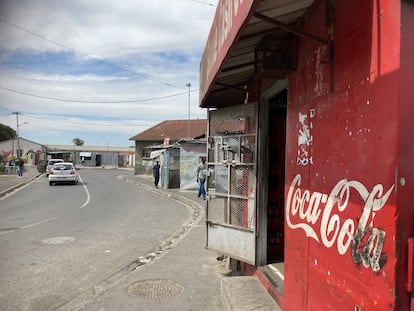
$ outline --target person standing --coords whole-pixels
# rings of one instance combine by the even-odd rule
[[[157,162],[153,165],[153,169],[154,183],[155,187],[158,188],[158,186],[160,175],[160,168],[159,161],[155,161]]]
[[[203,197],[203,200],[206,200],[205,182],[206,178],[206,163],[205,165],[206,159],[204,158],[202,158],[201,162],[197,167],[197,183],[199,183],[199,185],[198,198]]]

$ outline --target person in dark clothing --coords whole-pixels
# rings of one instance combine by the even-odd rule
[[[18,176],[21,177],[23,176],[24,165],[24,161],[21,159],[19,159],[18,163],[17,161],[18,166],[17,168]]]
[[[153,169],[154,183],[155,187],[158,188],[158,186],[160,175],[160,168],[159,161],[155,161],[157,162],[153,165]]]

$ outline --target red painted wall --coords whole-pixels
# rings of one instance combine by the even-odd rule
[[[408,238],[414,236],[414,206],[412,202],[412,198],[414,186],[414,171],[413,167],[414,151],[413,141],[414,129],[414,63],[413,59],[414,51],[414,42],[413,38],[414,24],[414,3],[410,3],[403,1],[401,3],[401,51],[400,86],[399,123],[399,153],[398,157],[397,198],[398,209],[397,212],[397,235],[396,242],[397,254],[400,264],[396,266],[397,286],[397,301],[400,305],[404,305],[408,298],[408,294],[406,289],[407,279],[407,242]],[[411,309],[414,310],[414,297],[412,296]]]
[[[401,55],[401,64],[410,63],[404,70],[400,70],[400,44],[404,37],[411,36],[413,15],[410,4],[395,0],[362,1],[358,0],[335,0],[333,33],[334,43],[333,64],[325,64],[329,57],[329,48],[300,38],[297,69],[289,78],[289,92],[287,138],[285,253],[285,285],[283,310],[407,310],[407,292],[403,293],[404,252],[407,234],[413,234],[413,205],[409,206],[409,193],[414,191],[411,181],[414,177],[410,160],[414,158],[412,143],[413,124],[410,118],[413,108],[413,60],[413,43],[407,41]],[[321,0],[313,9],[303,26],[307,32],[327,38],[326,3]],[[403,15],[406,21],[400,37],[401,7],[410,6]],[[407,176],[403,191],[399,179],[401,174]],[[400,83],[403,78],[407,83]]]

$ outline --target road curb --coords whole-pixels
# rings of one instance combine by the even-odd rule
[[[154,192],[163,197],[174,200],[186,206],[192,207],[192,216],[187,222],[189,227],[196,223],[200,221],[201,213],[203,207],[195,201],[179,194],[175,193],[171,191],[161,191],[164,189],[159,189],[139,181],[139,180],[125,176],[119,176],[125,181],[134,184],[146,189],[146,190]]]
[[[0,198],[1,198],[8,195],[18,189],[22,187],[31,182],[43,174],[44,173],[38,173],[33,177],[24,181],[21,182],[4,190],[0,192]]]

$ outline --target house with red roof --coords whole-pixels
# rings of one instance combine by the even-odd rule
[[[129,140],[135,141],[135,151],[136,155],[135,162],[135,174],[144,174],[151,173],[151,170],[145,165],[150,159],[150,155],[151,151],[164,148],[167,146],[172,145],[180,141],[188,141],[206,138],[207,126],[207,119],[194,119],[192,120],[167,120],[157,124],[150,128],[130,138]]]

